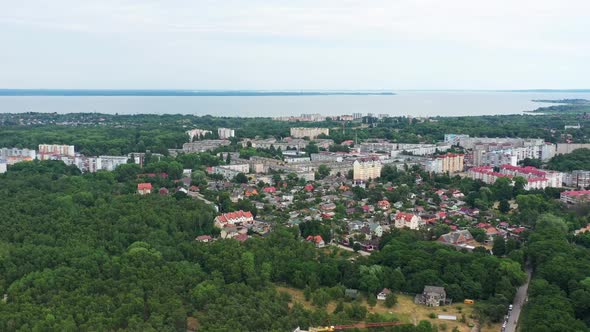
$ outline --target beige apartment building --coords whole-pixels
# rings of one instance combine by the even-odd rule
[[[308,137],[311,139],[313,139],[317,137],[322,134],[329,136],[329,129],[327,128],[318,128],[316,127],[314,128],[296,127],[290,129],[290,136],[294,138],[299,138]]]
[[[353,179],[356,181],[366,181],[370,179],[374,179],[379,178],[381,174],[382,164],[380,160],[372,158],[365,158],[356,160],[353,164]]]

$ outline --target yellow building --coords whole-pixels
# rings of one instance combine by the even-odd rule
[[[460,154],[446,153],[448,154],[438,156],[433,160],[430,169],[430,171],[437,173],[451,173],[462,172],[464,168],[464,155]]]
[[[380,177],[381,173],[382,165],[381,161],[375,158],[366,158],[360,159],[355,161],[353,165],[353,179],[356,181],[366,181],[370,179],[375,179]]]

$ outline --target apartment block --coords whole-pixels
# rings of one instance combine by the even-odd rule
[[[353,164],[353,179],[356,181],[366,181],[370,179],[375,179],[380,177],[382,168],[382,162],[376,158],[364,158],[356,160]]]
[[[327,128],[317,128],[319,127],[310,128],[300,127],[290,128],[290,136],[296,138],[300,138],[309,137],[310,139],[314,139],[320,135],[323,134],[327,136],[329,136],[329,129]]]

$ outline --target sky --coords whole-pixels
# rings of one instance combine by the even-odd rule
[[[411,89],[532,89],[541,88],[564,89],[590,88],[590,0],[266,0],[36,0],[0,0],[0,88],[159,89],[247,89],[251,90],[330,89],[396,90]]]

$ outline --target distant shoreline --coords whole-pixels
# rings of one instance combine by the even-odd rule
[[[274,91],[236,90],[110,90],[88,89],[0,89],[0,96],[63,96],[61,97],[74,96],[78,97],[83,96],[140,96],[144,97],[151,96],[172,96],[176,97],[185,96],[202,97],[216,96],[223,97],[238,96],[242,97],[247,96],[326,96],[340,95],[344,96],[348,95],[355,96],[380,95],[395,95],[395,93],[386,91]]]

